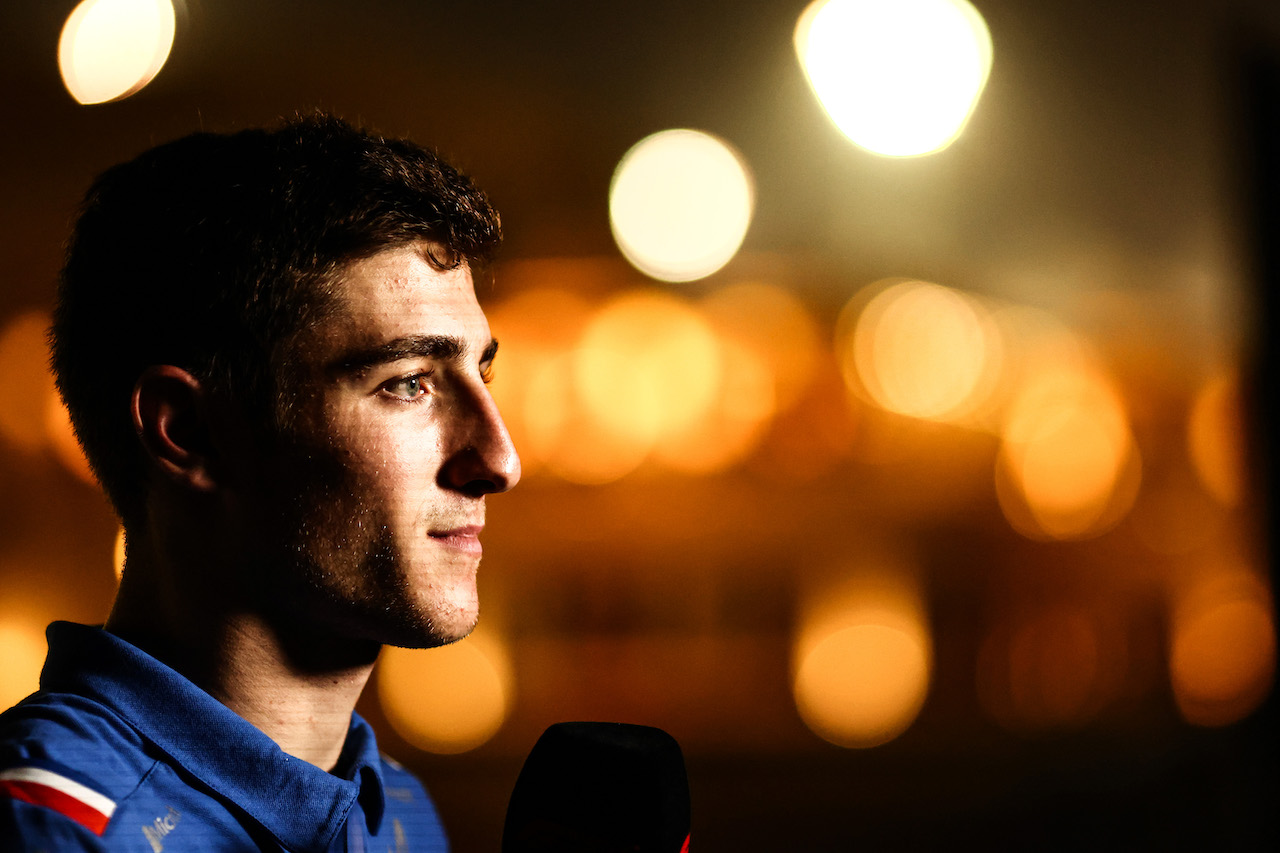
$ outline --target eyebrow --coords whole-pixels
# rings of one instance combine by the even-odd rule
[[[376,366],[411,358],[419,357],[448,360],[461,360],[469,350],[469,346],[459,338],[443,335],[414,335],[397,338],[378,345],[347,353],[340,357],[331,365],[331,369],[340,373],[361,374]],[[480,365],[493,361],[498,349],[498,341],[492,338],[481,354]]]

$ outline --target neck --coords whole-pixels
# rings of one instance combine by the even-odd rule
[[[179,672],[273,739],[286,753],[331,772],[340,758],[356,703],[370,675],[380,647],[375,643],[306,635],[298,627],[282,628],[256,613],[233,609],[222,601],[204,596],[194,599],[158,582],[158,577],[131,554],[129,565],[105,629],[137,646]]]
[[[334,650],[322,663],[315,647],[309,649],[305,665],[290,651],[289,643],[261,619],[244,615],[226,626],[217,656],[219,663],[205,690],[272,738],[287,753],[331,772],[337,764],[347,737],[353,709],[371,673],[376,653],[357,657]]]

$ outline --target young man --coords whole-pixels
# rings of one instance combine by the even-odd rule
[[[272,130],[184,137],[108,171],[91,187],[70,245],[51,333],[55,374],[85,452],[126,527],[127,561],[118,597],[104,628],[54,623],[40,691],[0,717],[0,846],[1,850],[428,851],[448,849],[431,801],[412,775],[379,756],[371,729],[352,711],[383,644],[429,648],[464,638],[477,620],[476,576],[487,495],[515,485],[520,463],[487,387],[497,346],[475,296],[471,277],[500,241],[499,217],[472,183],[430,153],[406,141],[380,139],[321,115]]]

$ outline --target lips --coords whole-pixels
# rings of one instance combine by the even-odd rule
[[[482,547],[478,536],[483,529],[483,525],[467,525],[445,530],[430,531],[429,535],[432,540],[446,547],[477,554],[481,553]]]

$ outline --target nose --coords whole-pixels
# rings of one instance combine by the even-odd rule
[[[504,492],[514,487],[519,480],[521,472],[520,460],[497,406],[486,388],[478,389],[467,407],[468,411],[455,413],[457,434],[452,444],[454,448],[440,470],[441,486],[475,497]]]

